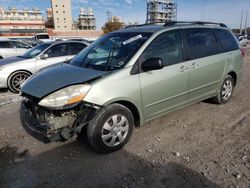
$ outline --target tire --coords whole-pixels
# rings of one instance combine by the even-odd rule
[[[19,93],[20,91],[20,87],[23,82],[29,77],[31,76],[31,74],[27,72],[23,71],[20,71],[16,72],[10,75],[9,79],[8,80],[8,88],[9,88],[11,92],[15,93]]]
[[[233,90],[235,85],[235,81],[233,77],[229,75],[227,75],[227,76],[223,82],[218,93],[216,97],[213,98],[213,101],[217,104],[223,104],[227,103],[230,99],[233,93]]]
[[[112,104],[108,106],[101,109],[97,112],[93,118],[89,123],[87,129],[87,137],[90,144],[98,153],[109,153],[120,149],[127,143],[131,136],[133,131],[134,125],[134,119],[132,114],[130,110],[124,106],[119,104]]]

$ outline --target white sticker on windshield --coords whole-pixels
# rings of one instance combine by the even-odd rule
[[[123,45],[125,45],[137,40],[142,38],[142,37],[141,33],[140,35],[138,35],[127,40],[123,42]]]

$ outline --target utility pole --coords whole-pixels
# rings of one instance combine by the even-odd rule
[[[244,11],[242,10],[241,20],[240,25],[240,35],[242,30],[243,17]]]
[[[245,22],[245,36],[247,33],[247,28],[248,14],[248,10],[247,10]]]
[[[107,17],[108,21],[111,21],[112,20],[112,16],[110,11],[105,12],[107,13]]]

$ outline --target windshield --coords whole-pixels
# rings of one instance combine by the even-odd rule
[[[70,64],[73,65],[102,71],[106,71],[110,70],[119,69],[126,65],[132,57],[145,42],[151,35],[151,33],[111,33],[99,39],[86,48],[71,61]]]
[[[36,35],[37,39],[49,39],[51,38],[47,35],[37,35],[37,37]]]
[[[43,44],[38,45],[25,53],[25,54],[19,57],[28,58],[34,58],[36,57],[42,52],[50,46],[51,46],[51,44],[47,44],[43,43]]]

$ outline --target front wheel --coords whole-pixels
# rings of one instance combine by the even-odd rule
[[[22,84],[27,78],[31,76],[32,75],[24,71],[19,71],[14,73],[9,77],[8,82],[8,86],[11,92],[15,93],[19,93],[20,92],[20,88]]]
[[[133,131],[134,123],[134,119],[132,114],[130,110],[124,106],[119,104],[112,104],[106,107],[105,107],[98,111],[93,119],[89,123],[87,129],[87,136],[90,144],[97,152],[102,153],[108,153],[120,149],[127,143],[131,136]]]
[[[227,103],[230,99],[233,93],[233,90],[235,85],[235,81],[232,76],[228,75],[227,76],[223,82],[221,87],[220,90],[215,98],[213,98],[215,102],[215,103],[219,104],[223,104]]]

